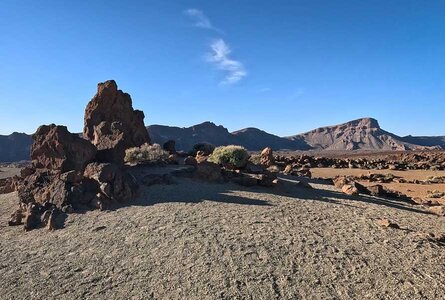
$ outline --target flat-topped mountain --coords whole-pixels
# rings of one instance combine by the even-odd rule
[[[433,147],[442,146],[424,140],[423,145],[413,143],[416,139],[405,139],[382,129],[377,120],[370,118],[362,118],[345,123],[333,126],[321,127],[311,131],[291,137],[289,139],[302,139],[308,143],[313,149],[324,150],[413,150],[422,150],[428,147]]]
[[[288,137],[280,137],[256,128],[247,128],[232,132],[221,125],[217,125],[211,122],[206,122],[189,127],[179,127],[160,125],[153,125],[146,127],[153,143],[162,144],[169,140],[176,140],[176,149],[186,151],[191,150],[196,143],[205,142],[211,143],[217,146],[233,144],[240,145],[252,151],[260,150],[266,147],[271,147],[275,150],[356,150],[413,150],[436,149],[445,149],[445,136],[430,137],[426,136],[417,137],[413,136],[401,137],[382,129],[377,120],[370,118],[363,118],[337,125],[321,127],[308,132]],[[8,162],[22,160],[29,160],[29,150],[32,143],[31,135],[15,133],[8,136],[0,136],[0,162]]]

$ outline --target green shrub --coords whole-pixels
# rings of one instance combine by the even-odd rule
[[[243,168],[247,165],[249,155],[246,149],[240,146],[231,145],[229,146],[225,146],[217,147],[207,161],[213,162],[219,164],[228,168],[236,169]]]
[[[124,161],[130,163],[154,163],[161,162],[169,158],[169,153],[163,149],[159,144],[148,145],[150,144],[144,144],[139,147],[130,148],[126,150]]]
[[[249,158],[249,162],[250,162],[255,165],[260,165],[261,163],[261,155],[259,154],[252,154]]]
[[[205,142],[200,143],[196,144],[193,147],[192,156],[196,156],[197,152],[199,151],[203,151],[205,155],[211,155],[215,149],[215,147],[213,144]]]

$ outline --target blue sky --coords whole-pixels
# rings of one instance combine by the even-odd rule
[[[445,135],[445,1],[374,0],[366,1],[298,1],[227,0],[223,1],[67,1],[1,0],[0,8],[0,135],[15,131],[31,133],[41,124],[66,124],[72,133],[82,131],[84,108],[95,92],[97,83],[114,78],[121,89],[131,94],[135,107],[145,112],[147,124],[161,124],[187,126],[209,120],[235,130],[247,127],[257,127],[279,135],[291,135],[318,127],[369,116],[378,119],[383,128],[401,135]]]

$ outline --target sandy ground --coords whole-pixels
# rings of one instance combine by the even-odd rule
[[[0,195],[0,295],[0,299],[440,299],[444,296],[445,247],[424,240],[424,234],[445,232],[445,219],[427,213],[419,206],[370,197],[349,197],[338,192],[331,186],[313,184],[317,190],[298,187],[289,182],[278,188],[244,188],[231,184],[208,184],[183,178],[173,185],[153,186],[144,190],[140,199],[126,206],[107,212],[94,211],[69,215],[64,229],[51,232],[41,229],[25,233],[21,227],[6,227],[7,217],[16,206],[16,194]],[[384,229],[376,225],[376,218],[387,217],[399,224],[402,229]]]
[[[0,167],[0,179],[5,178],[12,177],[16,175],[19,175],[21,169],[19,168],[4,167]]]
[[[400,171],[384,170],[373,170],[351,169],[318,168],[315,168],[311,170],[313,178],[333,178],[340,175],[348,175],[357,176],[373,174],[392,174],[396,176],[401,177],[409,181],[416,180],[425,180],[429,177],[434,176],[445,176],[445,171],[417,170]],[[383,183],[382,185],[393,190],[399,191],[411,197],[416,198],[428,199],[429,192],[436,191],[445,192],[445,184],[430,184],[426,185],[406,183]],[[380,183],[361,181],[359,182],[367,186],[371,185],[380,184]],[[445,199],[441,199],[437,202],[445,203]]]

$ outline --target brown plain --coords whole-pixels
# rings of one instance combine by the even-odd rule
[[[397,170],[374,170],[352,169],[315,168],[314,167],[311,171],[314,178],[325,178],[323,179],[333,178],[337,176],[353,176],[358,177],[362,175],[377,174],[391,174],[405,179],[409,181],[417,180],[422,181],[434,176],[434,177],[445,176],[445,171],[419,170],[395,171]],[[417,198],[428,199],[428,191],[434,191],[445,192],[445,184],[424,184],[402,183],[378,183],[390,189],[401,192],[413,198]],[[378,184],[374,182],[359,181],[359,183],[368,186]]]

